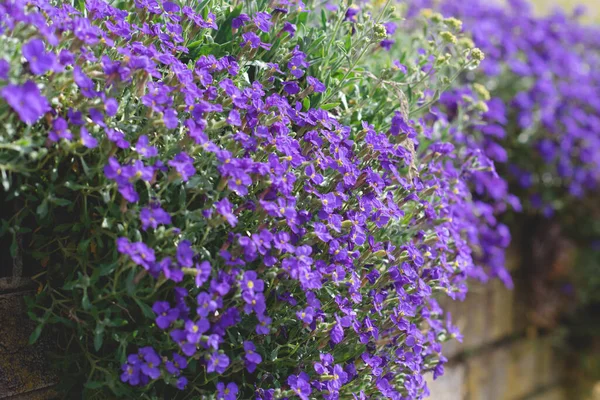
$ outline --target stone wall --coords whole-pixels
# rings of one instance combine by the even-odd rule
[[[29,337],[35,326],[34,322],[28,318],[24,297],[33,293],[34,289],[30,280],[18,276],[2,276],[1,272],[6,272],[6,265],[1,265],[0,270],[0,400],[47,400],[57,398],[53,388],[56,378],[49,370],[46,357],[46,350],[50,344],[45,337],[33,346],[29,346]]]
[[[535,329],[527,324],[527,308],[524,301],[523,287],[518,285],[515,290],[509,290],[497,281],[483,285],[473,283],[465,302],[448,302],[445,307],[453,314],[453,320],[461,329],[465,336],[463,343],[453,342],[444,345],[445,354],[449,359],[444,376],[434,381],[430,379],[431,400],[568,400],[567,395],[564,390],[563,364],[556,351],[553,334],[541,334]]]

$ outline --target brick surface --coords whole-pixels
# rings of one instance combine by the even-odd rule
[[[44,359],[44,349],[45,345],[43,341],[33,346],[28,345],[28,339],[34,327],[33,322],[27,317],[23,298],[24,292],[0,295],[0,399],[39,400],[55,398],[56,394],[51,389],[57,378],[50,374]]]

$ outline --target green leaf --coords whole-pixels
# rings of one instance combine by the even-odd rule
[[[138,305],[142,311],[145,317],[149,319],[154,320],[156,316],[149,305],[136,298],[134,298],[135,301]]]
[[[98,324],[97,322],[96,328],[94,331],[94,347],[96,351],[99,351],[102,346],[103,340],[104,330],[104,324],[99,322]]]
[[[243,4],[241,4],[233,10],[227,17],[225,21],[221,22],[219,25],[220,27],[215,38],[215,42],[221,44],[225,43],[231,40],[233,36],[232,31],[232,27],[231,27],[233,19],[239,16],[242,10]]]
[[[90,310],[91,306],[91,305],[88,294],[87,288],[84,288],[84,290],[82,300],[82,305],[83,309],[87,311]]]
[[[275,348],[270,354],[270,361],[275,361],[277,359],[278,353],[279,348]]]
[[[43,324],[38,324],[40,325],[37,325],[33,332],[31,334],[29,338],[29,344],[32,344],[36,342],[41,334],[41,333],[43,329]]]
[[[52,197],[51,202],[59,206],[67,206],[72,204],[72,201],[66,199],[58,198],[53,198]]]
[[[43,218],[47,215],[48,211],[48,200],[46,199],[45,198],[39,206],[38,206],[36,210],[36,214],[41,218]]]
[[[78,245],[77,250],[78,254],[83,255],[85,255],[86,254],[90,244],[91,239],[84,239],[86,240],[81,240]]]
[[[307,111],[310,109],[310,100],[307,96],[305,99],[304,97],[302,104],[303,104],[303,108],[306,112]]]
[[[308,17],[308,12],[303,12],[299,13],[297,21],[298,21],[298,24],[302,24],[302,25],[306,24]]]
[[[97,389],[102,387],[105,385],[101,382],[95,381],[89,381],[84,384],[84,386],[85,388],[90,389]]]
[[[320,108],[327,111],[328,110],[330,110],[340,105],[342,103],[338,102],[334,102],[336,103],[328,103],[321,106]]]

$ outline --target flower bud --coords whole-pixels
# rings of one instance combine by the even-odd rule
[[[444,20],[444,23],[449,27],[454,30],[459,31],[462,29],[462,21],[453,17],[452,17]]]
[[[471,52],[471,58],[474,60],[478,61],[482,61],[485,59],[485,55],[483,51],[478,48],[474,48]]]
[[[473,84],[473,88],[478,95],[484,100],[486,101],[490,100],[490,94],[488,90],[482,85],[478,83]]]
[[[478,101],[475,105],[475,109],[481,112],[485,113],[489,111],[489,109],[487,105],[484,101]]]
[[[441,38],[445,41],[445,42],[455,44],[457,43],[457,39],[455,35],[448,31],[444,31],[440,33]]]
[[[385,39],[387,36],[387,32],[385,26],[381,24],[375,24],[373,28],[373,40],[378,41]]]

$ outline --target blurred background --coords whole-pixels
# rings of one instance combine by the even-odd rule
[[[600,16],[600,1],[596,0],[582,0],[578,1],[568,0],[533,0],[532,2],[537,13],[542,14],[547,14],[557,7],[559,7],[567,11],[573,11],[576,7],[585,6],[587,10],[582,19],[584,22],[591,23],[597,21]]]
[[[546,213],[534,205],[525,206],[525,212],[503,216],[513,235],[507,263],[516,287],[510,291],[498,282],[474,284],[465,302],[445,304],[465,336],[464,343],[449,343],[445,348],[445,355],[450,359],[444,377],[430,383],[431,398],[437,400],[600,400],[600,265],[599,218],[600,198],[595,191],[572,202],[564,188],[555,192],[553,200],[565,201],[563,208],[551,206],[551,212]],[[588,26],[592,29],[584,35],[597,42],[600,38],[600,0],[532,0],[525,2],[518,0],[505,0],[503,4],[516,15],[522,6],[532,5],[535,15],[545,18],[561,10],[569,16],[576,15],[578,24]],[[440,8],[453,11],[473,19],[465,28],[481,29],[485,38],[485,29],[498,23],[489,13],[474,11],[457,0],[446,0]],[[509,151],[509,163],[512,157],[520,158],[521,166],[532,171],[535,156],[527,154],[513,156]],[[528,192],[513,181],[510,189],[523,200],[527,198]],[[583,52],[592,53],[597,51],[596,44],[577,42]],[[506,133],[515,137],[527,130],[522,127],[509,126]],[[517,89],[504,96],[510,114]],[[518,30],[517,24],[498,35],[503,41],[510,29]],[[600,98],[600,87],[596,86],[591,96]],[[590,136],[598,138],[600,129],[596,126]],[[514,34],[516,43],[527,34]],[[515,80],[527,79],[515,71]],[[511,174],[499,167],[502,177]],[[545,58],[544,51],[538,51],[536,55]],[[434,10],[439,3],[428,3]],[[526,48],[524,59],[530,57]],[[578,82],[570,82],[577,89]],[[587,113],[588,107],[579,107]],[[567,153],[557,157],[573,156]],[[569,135],[567,127],[562,133]],[[539,181],[532,186],[541,186]]]

